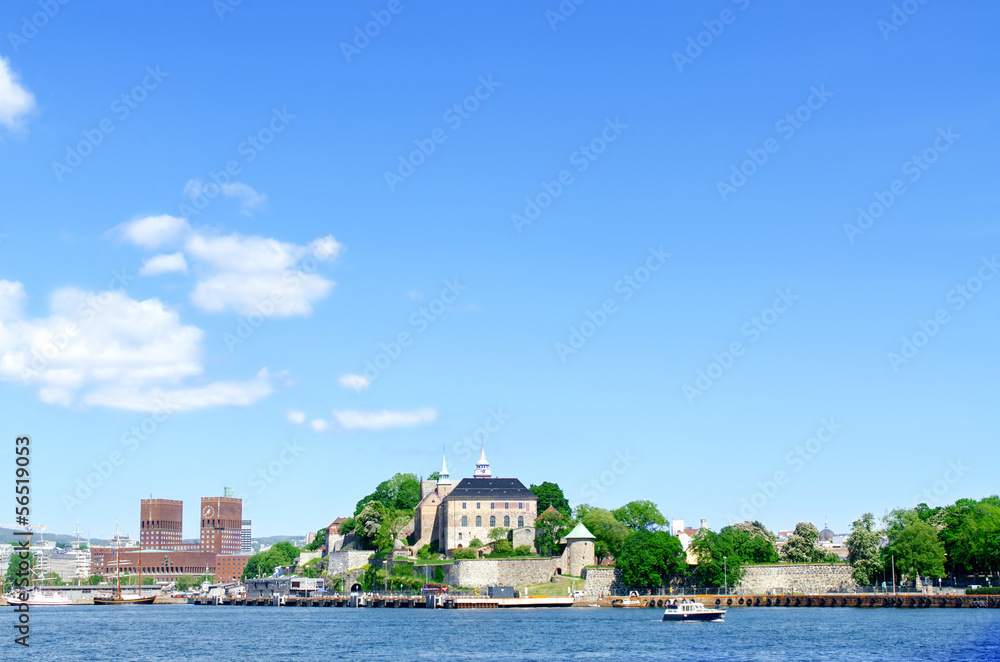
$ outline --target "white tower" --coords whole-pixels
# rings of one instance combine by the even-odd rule
[[[437,482],[439,485],[444,484],[451,484],[450,478],[446,463],[446,459],[444,455],[442,457],[442,467],[439,473],[439,477]]]
[[[474,478],[490,478],[491,476],[490,466],[485,456],[485,448],[483,444],[481,451],[481,455],[479,460],[476,465],[474,473]]]

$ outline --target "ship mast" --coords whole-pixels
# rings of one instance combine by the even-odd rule
[[[120,571],[121,559],[121,544],[118,523],[116,519],[116,533],[115,537],[116,541],[115,553],[116,563],[116,590],[118,599],[122,598],[121,597]]]

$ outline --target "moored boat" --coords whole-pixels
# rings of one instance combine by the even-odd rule
[[[71,605],[72,601],[65,593],[58,591],[45,591],[41,590],[36,587],[24,592],[10,594],[6,596],[7,602],[12,605],[23,604],[30,606],[40,606],[51,605],[56,606]],[[21,599],[23,595],[26,599]]]
[[[725,614],[725,609],[710,609],[706,608],[700,603],[689,600],[674,600],[667,605],[662,618],[663,621],[722,621]]]

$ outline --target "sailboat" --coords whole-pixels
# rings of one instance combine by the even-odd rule
[[[139,546],[138,581],[138,593],[122,593],[120,575],[121,557],[120,553],[121,541],[116,524],[116,546],[113,553],[116,569],[116,582],[115,591],[109,595],[95,595],[93,601],[95,605],[122,605],[145,604],[153,604],[156,596],[142,596],[142,578],[141,545]]]

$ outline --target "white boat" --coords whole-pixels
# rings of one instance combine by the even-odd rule
[[[23,592],[27,594],[27,599],[21,599],[22,593],[7,594],[6,598],[7,602],[13,605],[20,604],[26,604],[30,606],[57,605],[71,605],[72,601],[65,593],[58,591],[44,591],[36,588]]]
[[[662,618],[663,621],[714,621],[721,622],[725,614],[725,609],[710,609],[706,608],[700,603],[689,600],[685,600],[679,601],[675,600],[667,605]]]

